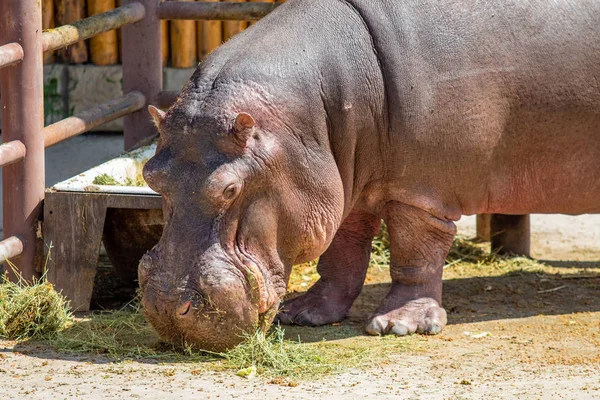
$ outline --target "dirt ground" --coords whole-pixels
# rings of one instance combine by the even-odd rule
[[[328,398],[461,399],[587,399],[600,398],[600,216],[532,216],[533,256],[544,261],[548,267],[541,271],[490,274],[479,276],[449,267],[445,272],[444,304],[449,314],[449,324],[442,334],[432,337],[414,336],[406,340],[406,348],[383,361],[374,359],[368,369],[352,369],[345,373],[288,387],[259,378],[248,380],[230,373],[198,372],[196,365],[189,363],[164,364],[140,361],[113,362],[95,355],[75,357],[55,353],[46,347],[0,342],[0,378],[4,387],[0,391],[5,399],[120,399],[257,398]],[[343,343],[376,339],[363,337],[362,322],[390,287],[385,280],[374,279],[366,285],[349,318],[340,325],[320,328],[286,328],[286,336],[308,342],[325,339]],[[460,231],[468,235],[474,233],[474,218],[465,218],[459,222]]]

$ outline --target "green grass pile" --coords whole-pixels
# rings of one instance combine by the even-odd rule
[[[361,324],[345,324],[334,328],[339,335],[338,341],[332,333],[331,326],[295,329],[290,327],[291,332],[304,330],[310,342],[303,342],[299,335],[295,341],[279,326],[274,327],[269,333],[258,331],[252,335],[247,336],[244,342],[222,356],[226,358],[225,368],[236,371],[238,375],[244,376],[256,374],[266,377],[291,380],[314,380],[330,374],[340,373],[350,369],[380,366],[396,362],[406,350],[419,348],[419,338],[411,337],[365,337]],[[322,335],[331,337],[329,341],[316,339]]]
[[[135,179],[128,177],[122,182],[118,181],[113,177],[105,173],[104,173],[95,177],[92,183],[96,185],[117,186],[128,186],[143,187],[147,185],[142,176],[140,175],[135,178]]]
[[[12,282],[7,279],[6,275],[2,275],[0,286],[0,337],[7,339],[21,340],[31,338],[37,338],[51,334],[66,328],[72,323],[72,318],[67,300],[54,289],[53,285],[47,282],[44,277],[31,283],[21,279],[16,282]]]
[[[331,351],[324,351],[322,347],[314,344],[304,344],[299,341],[295,342],[285,339],[285,331],[278,326],[268,334],[258,331],[252,335],[248,335],[243,343],[223,355],[225,358],[228,369],[237,370],[238,375],[249,376],[256,374],[272,377],[283,377],[300,378],[308,376],[316,376],[333,372],[343,367],[339,357],[332,358]]]
[[[93,184],[99,185],[116,186],[122,186],[122,184],[113,177],[105,173],[104,173],[95,177],[93,181]]]
[[[136,161],[134,167],[135,165],[135,177],[126,177],[122,182],[109,175],[105,173],[97,175],[94,179],[92,183],[96,185],[117,186],[126,186],[143,187],[148,186],[143,177],[143,168],[147,160],[143,161]]]

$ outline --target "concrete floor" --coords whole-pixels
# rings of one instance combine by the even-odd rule
[[[88,169],[104,162],[118,155],[123,152],[123,135],[116,133],[96,133],[88,133],[62,142],[46,150],[45,175],[46,183],[46,187],[50,187],[55,184],[78,174]],[[0,201],[0,237],[3,237],[2,228],[2,204]],[[0,175],[0,199],[2,195],[2,189],[1,185],[2,179]]]

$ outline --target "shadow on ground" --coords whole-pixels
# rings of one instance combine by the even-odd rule
[[[448,325],[465,324],[496,320],[523,318],[540,315],[558,315],[600,311],[600,274],[557,275],[538,272],[516,272],[501,276],[491,277],[480,277],[444,280],[443,291],[443,303],[448,313]],[[308,342],[338,340],[365,335],[363,328],[364,322],[375,309],[390,289],[390,283],[364,285],[363,291],[352,308],[349,317],[338,326],[311,327],[285,327],[288,339]],[[586,262],[564,262],[548,261],[544,264],[550,266],[580,268],[598,268],[600,263]]]

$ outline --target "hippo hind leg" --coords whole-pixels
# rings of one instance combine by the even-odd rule
[[[291,324],[315,326],[338,322],[344,319],[353,302],[360,293],[363,285],[369,263],[372,239],[378,233],[380,225],[380,219],[370,214],[359,212],[353,212],[344,221],[337,232],[330,246],[320,258],[317,268],[321,278],[303,295],[284,302],[278,317],[278,321],[283,324]]]
[[[441,307],[443,265],[457,229],[453,222],[439,219],[420,209],[399,203],[389,203],[386,208],[385,217],[390,235],[390,246],[391,254],[390,271],[392,282],[390,291],[374,314],[369,317],[366,326],[366,331],[373,335],[395,334],[401,336],[414,333],[435,334],[439,333],[447,323],[446,311]]]

